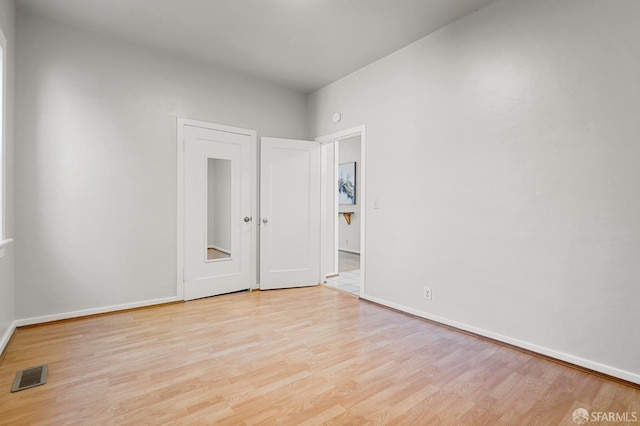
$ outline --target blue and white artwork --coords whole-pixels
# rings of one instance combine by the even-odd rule
[[[352,162],[339,165],[339,177],[338,182],[339,202],[340,205],[356,205],[356,162]]]

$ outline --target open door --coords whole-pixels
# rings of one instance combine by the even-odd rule
[[[320,260],[321,150],[318,142],[262,137],[261,143],[260,216],[260,289],[270,289],[300,287],[320,284]]]

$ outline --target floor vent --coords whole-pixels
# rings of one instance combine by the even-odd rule
[[[46,380],[47,372],[48,368],[46,364],[38,366],[19,371],[16,374],[16,375],[11,392],[15,392],[45,384]]]

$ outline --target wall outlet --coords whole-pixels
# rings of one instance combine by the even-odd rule
[[[432,289],[429,287],[424,287],[424,298],[427,300],[432,300]]]

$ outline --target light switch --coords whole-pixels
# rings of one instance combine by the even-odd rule
[[[375,209],[379,209],[380,207],[380,202],[379,198],[375,198],[377,199],[374,199],[374,204],[373,208]]]

